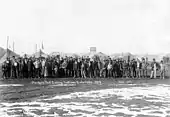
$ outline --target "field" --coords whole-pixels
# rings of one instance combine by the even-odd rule
[[[3,117],[7,116],[16,117],[54,117],[101,117],[140,117],[170,117],[170,79],[159,80],[161,79],[118,79],[71,79],[66,78],[64,79],[43,79],[31,80],[27,79],[17,80],[10,80],[0,81],[0,116]]]

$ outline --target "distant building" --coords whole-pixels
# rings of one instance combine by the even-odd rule
[[[96,53],[97,49],[96,51],[96,47],[90,47],[90,53]]]

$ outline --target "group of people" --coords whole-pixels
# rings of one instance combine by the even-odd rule
[[[142,62],[138,59],[127,60],[119,59],[113,59],[109,58],[105,60],[102,60],[95,58],[92,59],[88,57],[84,58],[83,57],[79,58],[68,57],[62,58],[58,57],[54,57],[42,58],[44,57],[36,58],[32,57],[28,58],[25,56],[26,57],[15,58],[15,56],[11,57],[13,58],[7,58],[5,62],[4,62],[2,66],[3,78],[55,78],[59,78],[63,77],[66,78],[70,77],[79,78],[120,78],[124,77],[129,78],[145,78],[149,77],[152,78],[156,78],[157,76],[157,72],[160,71],[160,78],[165,78],[165,74],[166,68],[164,63],[162,60],[159,64],[154,58],[150,64],[147,59],[148,58],[142,58]],[[151,70],[151,74],[147,74],[149,70]]]

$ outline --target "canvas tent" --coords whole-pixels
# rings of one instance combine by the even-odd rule
[[[116,58],[114,59],[121,58],[125,60],[129,60],[127,59],[131,60],[135,58],[136,58],[136,56],[128,52],[126,53],[116,53],[111,55],[111,58]]]
[[[41,50],[37,52],[32,55],[33,57],[37,58],[44,57],[45,58],[49,56],[43,52],[41,51],[43,50]]]
[[[154,55],[148,54],[150,55],[146,55],[143,57],[148,59],[148,61],[153,61],[154,58],[157,62],[160,61],[160,56],[158,55]]]
[[[92,58],[95,59],[100,59],[101,60],[108,59],[108,56],[105,54],[101,52],[96,53],[92,53],[91,52],[81,55],[84,57],[88,57],[92,59]]]
[[[61,54],[58,52],[53,52],[48,55],[53,56],[57,56]]]
[[[79,54],[73,53],[64,53],[62,57],[67,57],[65,56],[69,57],[78,58],[81,56]]]
[[[1,46],[0,48],[0,60],[5,54],[5,48],[4,50]]]
[[[19,57],[19,55],[9,49],[7,49],[6,48],[5,53],[0,59],[0,63],[3,63],[6,59],[8,56],[10,58],[14,56],[17,57]]]

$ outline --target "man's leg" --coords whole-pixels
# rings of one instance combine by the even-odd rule
[[[151,73],[150,78],[153,78],[153,75],[154,71],[152,69]]]
[[[147,69],[144,70],[145,74],[146,79],[148,77],[147,70]]]
[[[163,75],[162,69],[160,72],[160,79],[162,79]]]
[[[156,78],[157,74],[156,70],[154,70],[154,78]]]
[[[165,77],[165,71],[163,69],[163,80]]]

